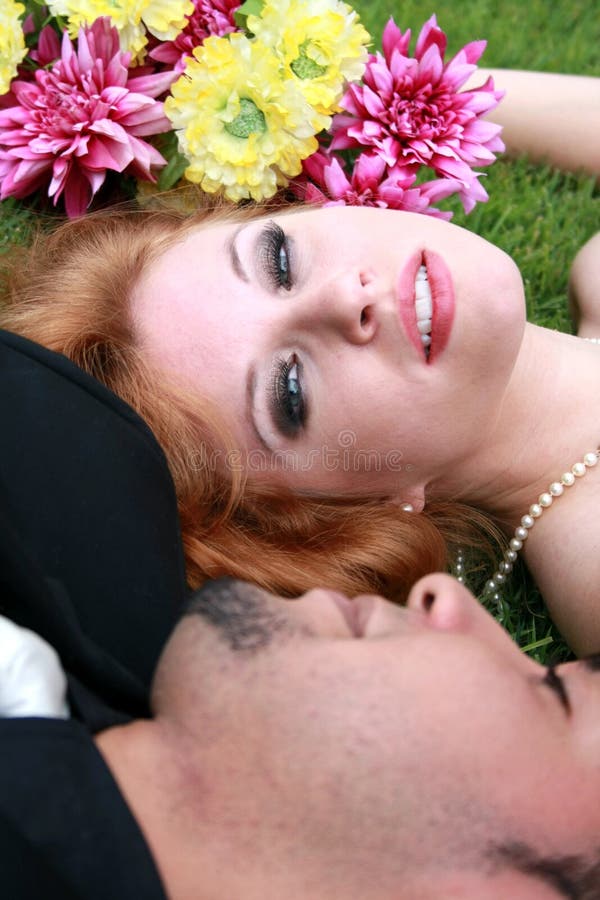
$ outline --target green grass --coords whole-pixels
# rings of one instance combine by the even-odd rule
[[[569,265],[578,249],[600,226],[600,194],[591,177],[562,174],[545,167],[530,164],[526,159],[501,160],[489,169],[484,183],[491,199],[466,218],[458,209],[454,221],[471,229],[499,245],[515,258],[522,272],[526,288],[529,315],[532,320],[548,327],[571,330],[565,302]],[[414,0],[356,0],[354,5],[374,39],[374,48],[379,48],[382,29],[391,14],[402,29],[412,27],[414,37],[422,24],[434,12],[448,37],[450,54],[471,40],[485,38],[489,42],[481,65],[563,72],[600,76],[600,17],[590,0],[527,0],[477,0],[469,3],[441,0],[428,6]],[[568,653],[546,615],[542,601],[525,572],[519,568],[499,610],[493,610],[523,648],[533,645],[532,654],[542,661],[555,657],[565,658]],[[36,216],[17,202],[6,201],[0,205],[0,249],[27,238]]]
[[[352,5],[360,12],[361,19],[374,38],[374,46],[379,46],[381,32],[391,15],[403,32],[410,26],[414,38],[424,21],[435,12],[439,25],[448,35],[448,50],[452,54],[469,41],[484,39],[489,42],[482,63],[487,66],[596,75],[600,74],[600,18],[594,4],[586,0],[527,0],[472,0],[468,3],[455,0],[439,0],[425,4],[419,0],[357,0]]]
[[[37,218],[35,214],[22,206],[18,201],[9,198],[0,203],[0,252],[5,252],[16,243],[26,243],[30,237]]]

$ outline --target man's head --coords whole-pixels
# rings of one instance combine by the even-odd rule
[[[126,748],[127,728],[114,743],[109,732],[99,742],[144,828],[167,880],[180,877],[186,851],[202,862],[203,877],[194,898],[205,896],[329,898],[514,897],[600,897],[600,867],[594,869],[600,838],[600,675],[583,663],[561,668],[565,684],[524,655],[460,584],[441,574],[419,581],[404,609],[373,597],[347,599],[321,589],[287,602],[241,582],[219,581],[199,593],[165,649],[154,683],[154,750],[148,755],[161,773],[169,814],[150,807],[144,726],[136,755]],[[138,766],[135,778],[122,765],[123,751]],[[169,841],[177,844],[180,861],[173,865]]]

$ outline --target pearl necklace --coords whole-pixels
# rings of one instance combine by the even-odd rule
[[[540,493],[537,502],[532,504],[526,514],[522,516],[520,524],[515,530],[503,558],[494,574],[487,582],[482,596],[499,601],[500,597],[497,591],[505,582],[530,531],[546,509],[550,507],[556,499],[563,495],[565,488],[571,487],[575,482],[586,474],[589,468],[595,467],[600,458],[600,446],[594,451],[587,452],[581,461],[576,462],[570,469],[562,474],[560,481],[555,481],[550,484],[547,491]],[[464,572],[463,559],[458,560],[457,569],[460,564],[460,575]],[[464,581],[464,576],[458,579]]]

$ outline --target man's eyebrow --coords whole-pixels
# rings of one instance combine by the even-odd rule
[[[270,455],[273,451],[268,442],[259,429],[254,414],[256,383],[256,371],[255,367],[252,363],[248,369],[248,373],[246,381],[246,416],[256,437],[261,445],[267,450]]]
[[[581,659],[582,664],[590,671],[600,671],[600,653],[596,653]]]
[[[233,270],[239,279],[247,283],[250,280],[244,268],[239,255],[236,242],[238,236],[243,229],[246,228],[248,223],[242,223],[235,231],[231,237],[227,240],[227,248]]]
[[[551,689],[558,698],[567,715],[571,715],[572,711],[569,697],[565,688],[563,680],[556,671],[555,666],[551,665],[547,667],[545,675],[542,679],[542,683]]]

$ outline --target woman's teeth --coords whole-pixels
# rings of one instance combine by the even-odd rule
[[[415,308],[417,323],[417,328],[421,336],[421,340],[424,346],[426,357],[429,355],[429,347],[431,343],[432,313],[432,298],[427,276],[427,268],[422,264],[419,268],[415,281]]]

